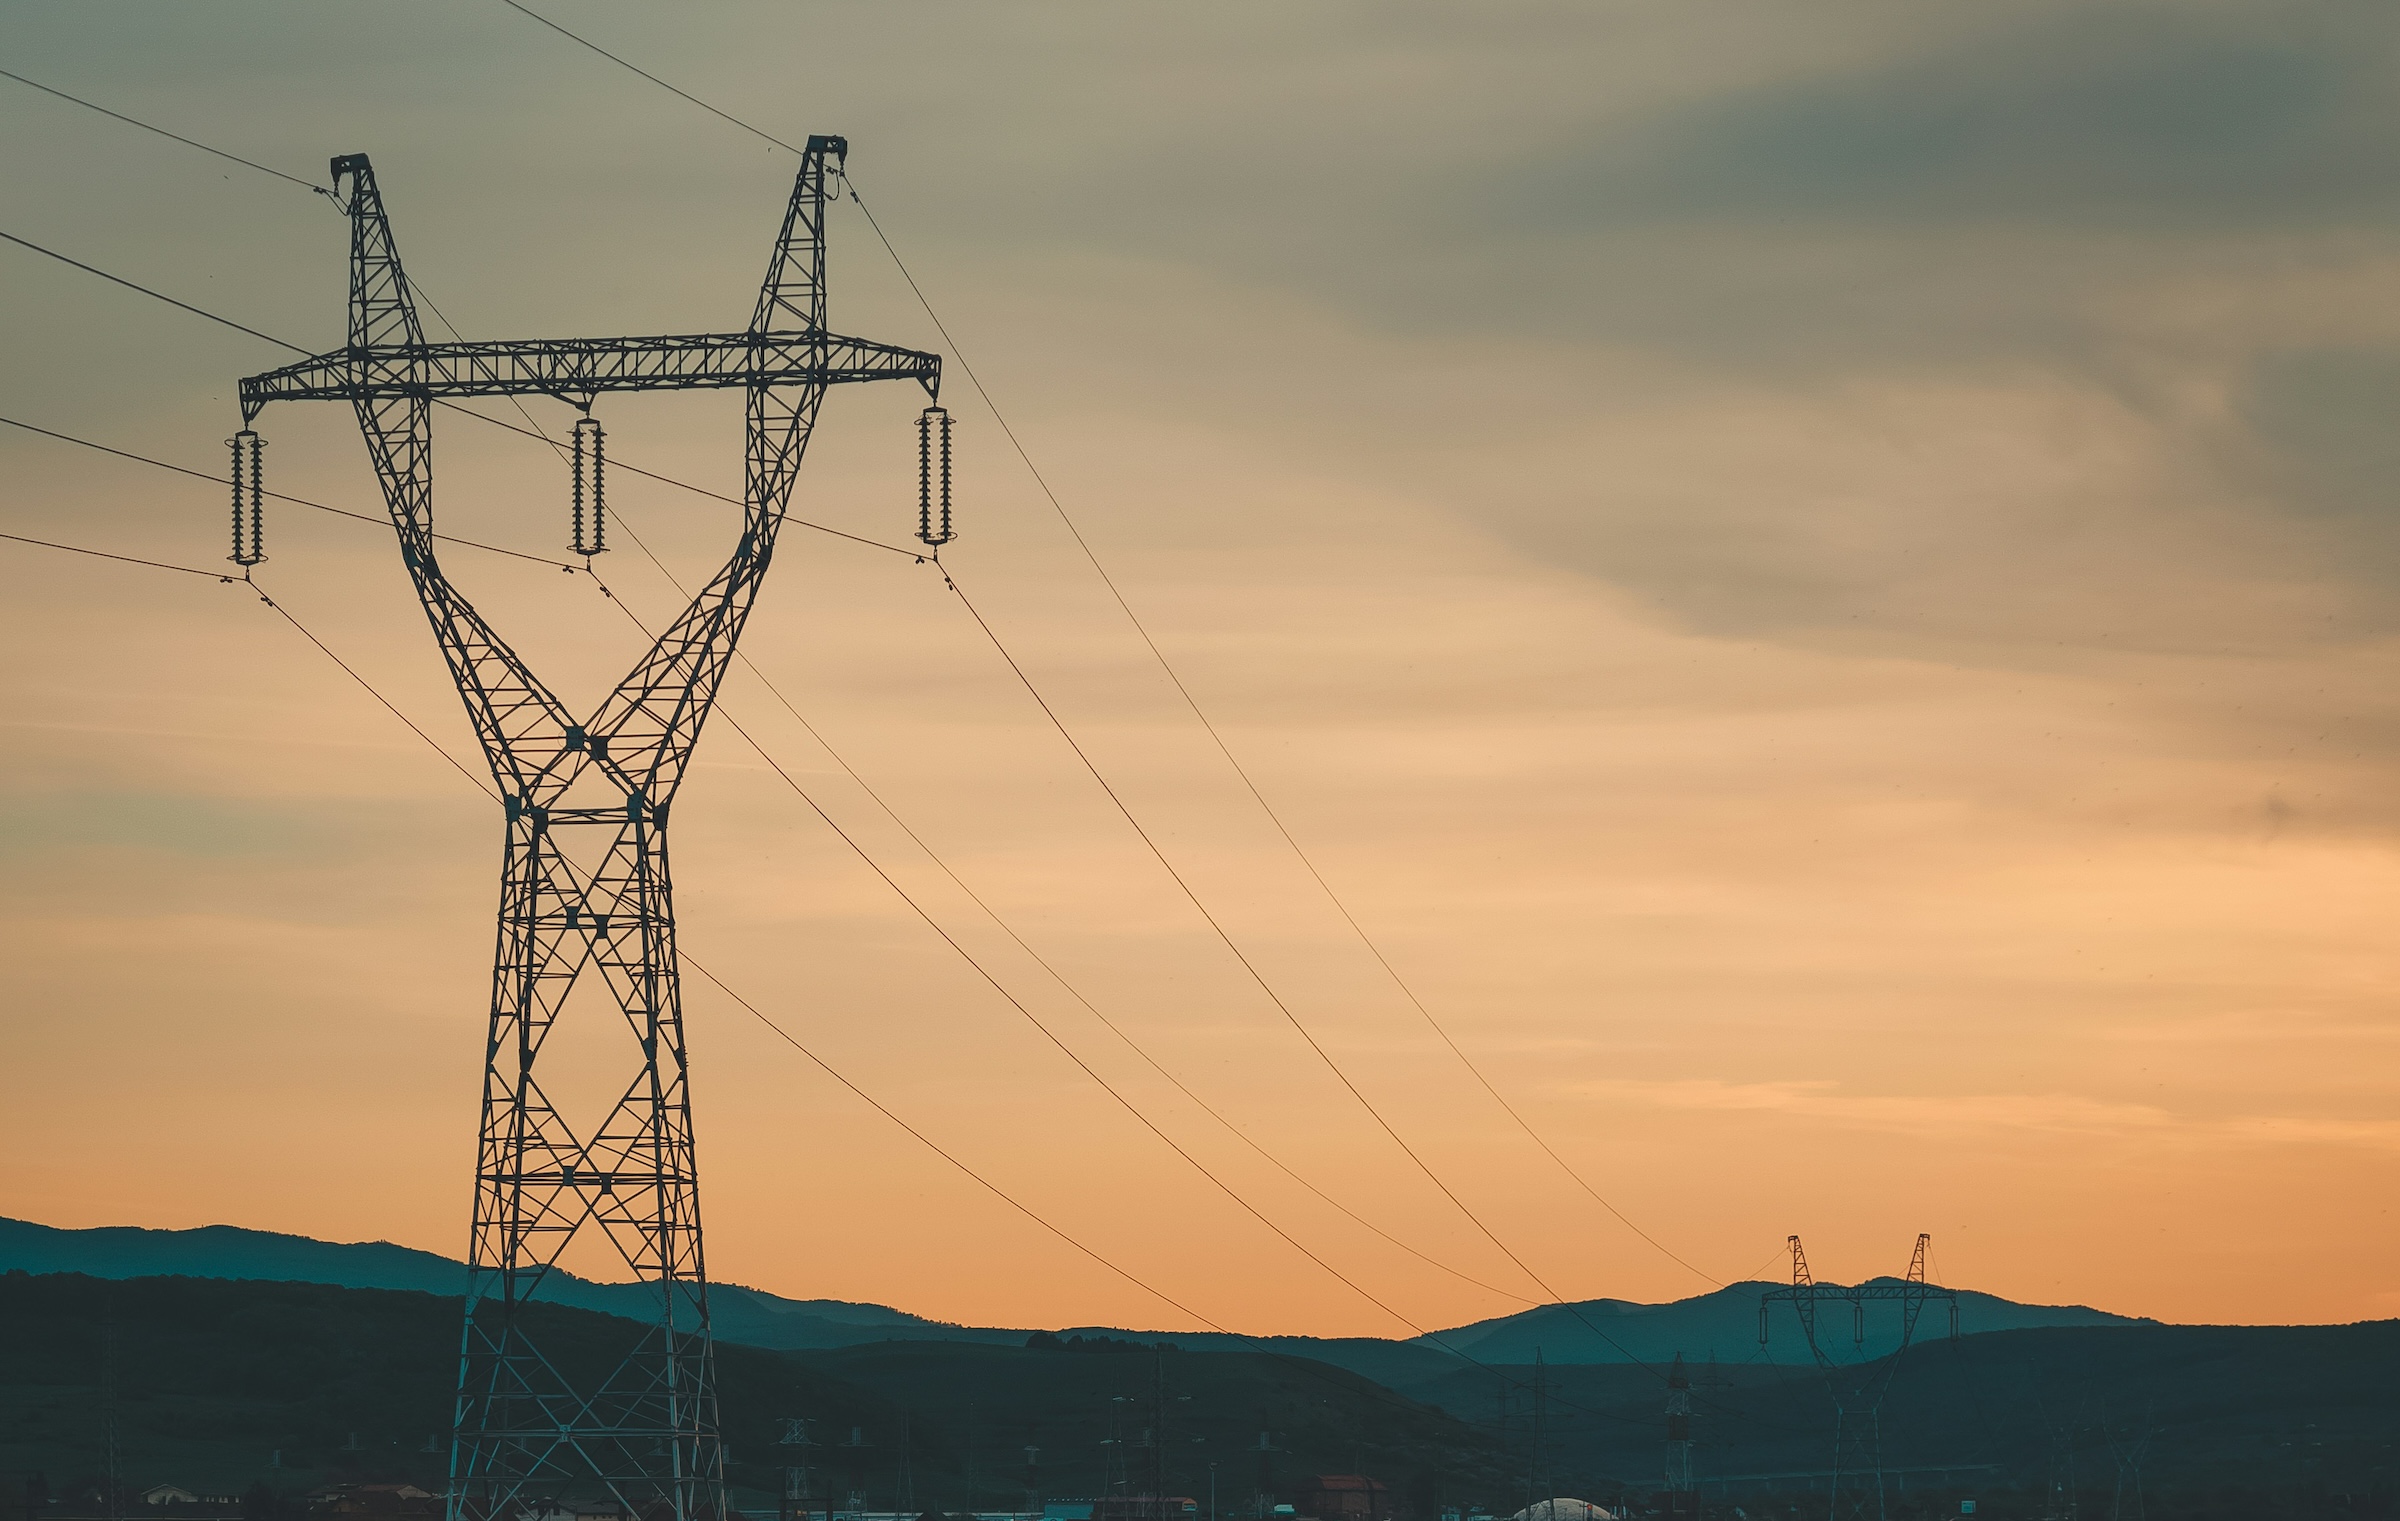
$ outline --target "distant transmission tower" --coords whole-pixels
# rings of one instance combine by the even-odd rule
[[[1906,1278],[1898,1283],[1870,1283],[1848,1288],[1818,1285],[1810,1273],[1799,1235],[1786,1238],[1792,1262],[1792,1286],[1760,1295],[1760,1344],[1768,1342],[1770,1305],[1779,1301],[1792,1304],[1835,1410],[1835,1455],[1829,1484],[1831,1521],[1886,1521],[1884,1481],[1880,1443],[1880,1409],[1928,1299],[1940,1299],[1948,1304],[1950,1337],[1958,1336],[1958,1307],[1955,1291],[1925,1282],[1925,1263],[1930,1235],[1919,1233]],[[1896,1300],[1901,1305],[1902,1329],[1899,1344],[1888,1358],[1870,1362],[1863,1359],[1865,1303]],[[1847,1364],[1834,1359],[1819,1334],[1818,1312],[1821,1301],[1847,1301],[1852,1312],[1853,1345],[1861,1354]]]
[[[1669,1521],[1692,1521],[1698,1516],[1692,1459],[1692,1382],[1681,1351],[1676,1353],[1668,1375],[1665,1413],[1664,1485],[1659,1513]]]
[[[600,1505],[646,1521],[723,1521],[725,1498],[667,850],[669,811],[767,569],[805,446],[829,385],[906,378],[938,396],[938,357],[828,332],[823,231],[827,186],[847,155],[843,138],[811,136],[751,325],[744,332],[666,337],[427,343],[366,156],[332,161],[352,225],[347,346],[240,383],[245,429],[235,441],[235,561],[260,560],[257,413],[272,400],[340,400],[354,406],[412,579],[484,751],[506,816],[503,867],[448,1507],[449,1521],[503,1521],[536,1506]],[[433,538],[431,407],[442,398],[542,394],[576,404],[573,546],[582,555],[602,550],[601,444],[589,408],[601,392],[737,387],[747,391],[744,524],[730,558],[592,714],[572,714],[441,572]],[[570,1242],[594,1225],[638,1280],[654,1287],[651,1324],[607,1371],[577,1375],[536,1348],[523,1310]],[[587,1128],[572,1127],[542,1082],[538,1058],[579,982],[604,1006],[578,1009],[615,1031],[625,1078],[598,1091],[605,1113]],[[947,531],[947,451],[940,508]]]

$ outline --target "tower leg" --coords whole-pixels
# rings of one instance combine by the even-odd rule
[[[502,889],[453,1461],[452,1521],[502,1521],[539,1500],[569,1499],[659,1521],[715,1521],[723,1515],[722,1470],[665,831],[655,821],[580,817],[584,810],[523,808],[509,821]],[[586,1225],[603,1231],[635,1278],[652,1289],[651,1318],[637,1338],[596,1361],[579,1333],[570,1370],[543,1350],[539,1312],[527,1307],[560,1254]],[[599,977],[621,1015],[631,1080],[588,1138],[576,1135],[538,1083],[535,1059],[579,978]]]

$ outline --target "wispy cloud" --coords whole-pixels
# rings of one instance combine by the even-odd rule
[[[1861,1094],[1832,1081],[1730,1082],[1712,1079],[1650,1081],[1606,1079],[1576,1085],[1576,1092],[1658,1109],[1770,1114],[1955,1144],[2019,1133],[2107,1141],[2160,1140],[2187,1146],[2336,1146],[2400,1152],[2400,1120],[2269,1114],[2192,1115],[2157,1106],[2064,1093]]]

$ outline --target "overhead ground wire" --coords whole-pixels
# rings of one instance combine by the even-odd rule
[[[331,195],[331,190],[327,187],[123,114],[94,102],[1,68],[0,76],[130,125],[320,194]]]
[[[775,146],[796,154],[804,151],[727,113],[547,18],[515,0],[501,0],[507,5],[551,30],[592,51],[729,123]]]

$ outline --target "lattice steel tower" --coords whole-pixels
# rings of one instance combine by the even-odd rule
[[[367,158],[357,154],[332,161],[352,225],[347,346],[240,383],[245,425],[271,400],[337,399],[354,405],[412,579],[484,751],[505,813],[505,838],[448,1509],[450,1521],[502,1521],[548,1501],[608,1505],[647,1521],[722,1521],[725,1500],[667,847],[670,809],[768,566],[803,452],[829,385],[910,378],[938,397],[937,356],[836,336],[827,330],[824,233],[828,178],[839,179],[845,140],[811,136],[751,324],[745,332],[645,338],[427,343]],[[442,573],[433,540],[431,408],[443,398],[542,393],[588,408],[600,392],[734,387],[747,390],[744,523],[730,558],[590,716],[573,715]],[[638,1280],[654,1287],[653,1320],[612,1369],[556,1364],[535,1345],[522,1312],[573,1238],[598,1229]],[[539,1057],[578,980],[597,981],[572,1017],[621,1015],[615,1047],[624,1082],[596,1125],[572,1127],[542,1084]],[[240,537],[244,489],[255,509],[258,448],[248,426],[237,446],[236,558],[257,559],[255,512],[246,556]],[[597,438],[588,539],[578,470],[577,548],[598,549]]]
[[[1829,1485],[1831,1521],[1888,1521],[1879,1414],[1928,1301],[1947,1305],[1951,1340],[1959,1336],[1959,1306],[1955,1291],[1926,1281],[1926,1260],[1930,1235],[1919,1233],[1905,1278],[1846,1287],[1820,1284],[1813,1279],[1799,1235],[1786,1237],[1792,1268],[1791,1287],[1761,1293],[1760,1346],[1768,1345],[1770,1307],[1778,1302],[1791,1304],[1821,1375],[1835,1414],[1835,1450]],[[1865,1305],[1877,1302],[1896,1302],[1900,1307],[1900,1334],[1894,1351],[1880,1359],[1865,1359]],[[1851,1308],[1853,1361],[1838,1359],[1820,1331],[1819,1312],[1824,1302],[1845,1301]]]

